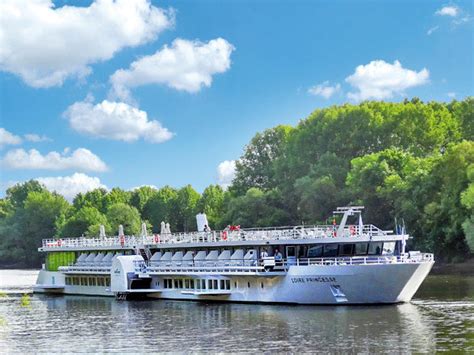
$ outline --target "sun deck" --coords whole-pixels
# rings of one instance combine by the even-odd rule
[[[303,226],[256,229],[243,229],[231,231],[194,232],[188,233],[160,234],[137,236],[117,236],[94,238],[83,237],[79,238],[44,239],[40,251],[77,250],[109,250],[132,249],[143,247],[174,247],[194,245],[238,245],[265,244],[272,241],[298,241],[303,242],[307,240],[335,241],[347,238],[372,239],[388,237],[399,239],[389,231],[384,231],[372,225],[365,225],[361,228],[357,225],[349,225],[342,230],[336,231],[333,225],[324,225],[320,226]]]

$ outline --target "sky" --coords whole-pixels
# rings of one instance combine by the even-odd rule
[[[211,183],[227,187],[235,173],[235,163],[254,134],[280,124],[295,125],[316,109],[333,105],[371,100],[399,101],[416,96],[424,100],[448,101],[473,95],[473,44],[474,14],[472,1],[247,1],[243,0],[151,1],[95,1],[3,0],[0,4],[0,196],[15,183],[36,179],[71,200],[78,193],[99,187],[132,189],[144,185],[181,187],[189,183],[200,192]]]

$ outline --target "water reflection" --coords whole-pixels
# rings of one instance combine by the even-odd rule
[[[412,303],[390,306],[333,307],[264,305],[217,303],[204,303],[180,301],[149,301],[119,302],[112,298],[77,296],[33,296],[30,309],[24,309],[19,306],[20,295],[14,294],[0,300],[0,315],[7,323],[0,326],[0,348],[10,352],[27,352],[76,351],[85,352],[218,351],[228,352],[273,351],[285,352],[308,351],[367,353],[384,352],[432,352],[442,350],[474,351],[474,345],[469,337],[472,333],[474,304],[470,298],[468,291],[474,282],[474,278],[466,278],[468,286],[453,280],[460,288],[455,288],[455,296],[443,297],[426,289]],[[427,284],[431,288],[443,285],[444,281],[436,280]]]

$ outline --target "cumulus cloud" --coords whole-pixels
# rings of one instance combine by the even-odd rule
[[[217,170],[218,178],[218,182],[223,188],[227,188],[235,177],[236,171],[236,162],[233,160],[225,160],[218,165]]]
[[[69,77],[84,77],[91,72],[90,64],[111,59],[116,52],[126,47],[137,46],[154,40],[160,32],[172,26],[174,22],[174,14],[172,10],[165,10],[152,6],[149,0],[96,0],[88,7],[64,6],[56,8],[51,0],[2,0],[0,4],[0,10],[2,26],[0,33],[0,70],[12,73],[19,76],[30,86],[43,88],[61,85]]]
[[[32,134],[25,134],[24,136],[25,140],[36,143],[39,142],[44,142],[51,141],[51,139],[44,135]]]
[[[456,93],[454,92],[448,92],[447,95],[448,97],[454,99],[456,97]]]
[[[443,16],[447,16],[454,17],[458,16],[459,12],[459,8],[457,6],[451,5],[449,6],[445,6],[435,12],[436,15]]]
[[[330,85],[329,81],[326,81],[321,84],[314,86],[313,86],[308,89],[308,93],[315,96],[320,96],[326,99],[328,99],[335,94],[340,91],[341,85],[337,84],[333,86]]]
[[[107,170],[106,164],[97,156],[87,149],[83,148],[78,148],[70,154],[68,148],[62,153],[53,151],[43,155],[38,151],[34,149],[27,151],[23,149],[17,149],[7,152],[2,161],[2,166],[11,169],[31,169],[54,170],[76,169],[84,171],[91,171],[102,172]]]
[[[53,191],[58,193],[64,196],[67,200],[72,201],[78,193],[84,193],[93,190],[97,188],[103,188],[107,189],[107,186],[101,183],[100,179],[96,177],[91,177],[85,174],[81,173],[75,173],[70,176],[46,177],[40,177],[35,179],[46,187],[49,191]]]
[[[205,43],[180,39],[176,39],[170,47],[166,45],[154,54],[140,59],[132,63],[128,69],[117,70],[110,78],[112,86],[112,97],[117,97],[123,100],[130,100],[130,88],[150,84],[162,84],[178,90],[194,93],[199,91],[203,86],[208,87],[212,84],[212,75],[227,71],[230,67],[231,63],[230,57],[234,47],[224,39],[218,38]]]
[[[155,120],[149,120],[146,112],[122,102],[113,102],[105,100],[97,104],[87,101],[77,102],[72,105],[65,111],[64,115],[69,121],[71,127],[77,132],[94,137],[131,142],[142,138],[152,143],[162,143],[172,138],[173,134],[159,122]]]
[[[0,148],[1,148],[6,145],[17,145],[22,143],[22,139],[18,136],[13,134],[5,129],[0,127]]]
[[[379,100],[391,98],[396,94],[403,94],[406,89],[422,85],[428,83],[429,79],[429,71],[425,68],[418,72],[408,69],[402,67],[401,63],[397,60],[392,64],[386,62],[382,60],[376,60],[364,65],[359,65],[353,74],[344,79],[358,91],[348,93],[348,97],[353,100],[358,101],[370,99],[375,99]]]

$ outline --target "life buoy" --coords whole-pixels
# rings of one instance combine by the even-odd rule
[[[120,243],[122,247],[124,246],[125,242],[125,238],[122,234],[120,237]]]
[[[160,238],[159,234],[155,234],[154,236],[154,240],[155,244],[159,244],[160,242]]]
[[[223,240],[227,240],[227,231],[222,231],[221,234],[221,239]]]
[[[62,243],[62,241],[60,238],[57,242],[58,247],[61,247]]]

